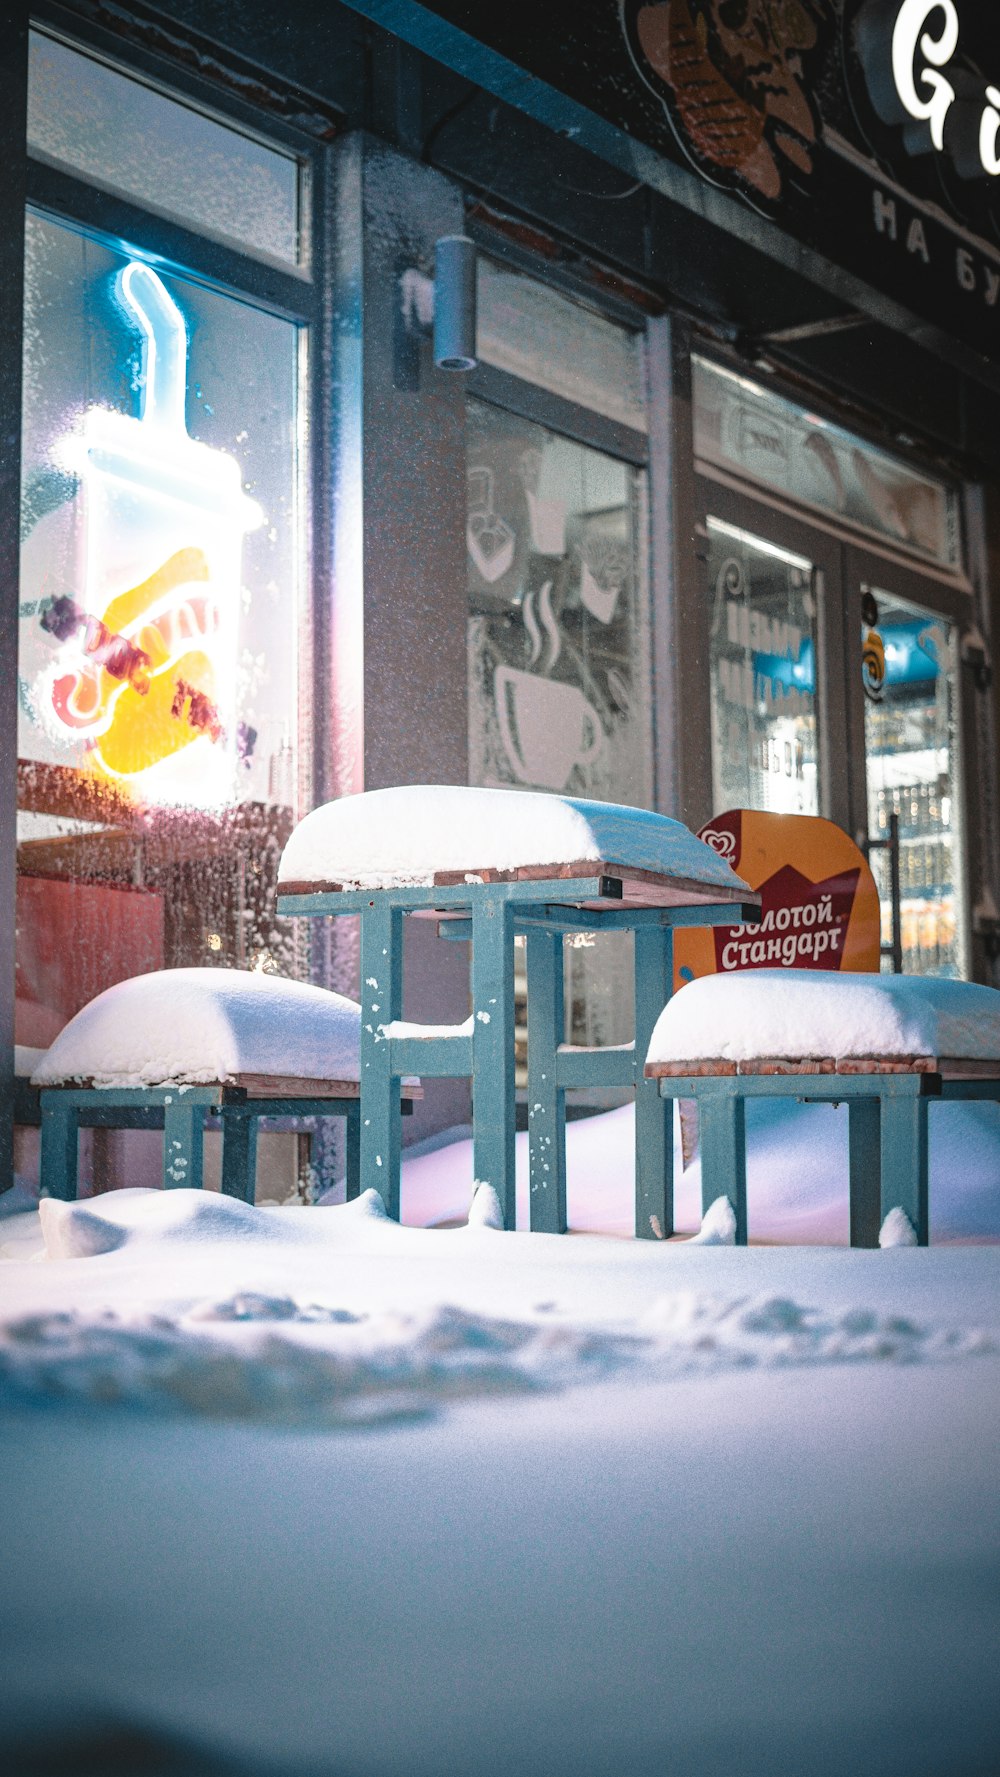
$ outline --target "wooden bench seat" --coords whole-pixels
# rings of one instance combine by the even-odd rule
[[[702,978],[682,990],[665,1008],[651,1039],[645,1072],[666,1100],[693,1098],[699,1107],[703,1208],[725,1195],[734,1206],[737,1243],[747,1241],[745,1106],[748,1099],[792,1098],[799,1102],[847,1102],[849,1116],[850,1237],[852,1245],[876,1247],[885,1218],[896,1208],[905,1214],[920,1245],[928,1242],[928,1111],[932,1101],[1000,1099],[1000,993],[970,983],[859,975],[845,978],[821,971],[756,971],[739,976]],[[884,1053],[856,1054],[858,1029],[880,1029],[889,1038],[917,1034],[964,1038],[979,1054],[892,1052],[903,1043],[886,1040]],[[778,1053],[782,1021],[818,1053],[798,1057]],[[709,1035],[731,1054],[704,1055]],[[821,1053],[823,1041],[840,1036],[839,1053]],[[757,1037],[766,1054],[738,1053]]]
[[[218,1128],[222,1137],[222,1190],[250,1202],[254,1196],[257,1130],[261,1118],[346,1119],[348,1195],[359,1191],[360,1103],[359,1069],[360,1009],[355,1002],[316,986],[288,979],[220,968],[157,971],[116,984],[79,1011],[55,1040],[36,1068],[32,1083],[40,1092],[42,1188],[50,1195],[70,1200],[77,1195],[78,1128],[163,1129],[163,1185],[200,1188],[204,1178],[203,1140],[206,1129]],[[408,1113],[420,1092],[419,1081],[405,1079],[400,1086],[401,1109]]]

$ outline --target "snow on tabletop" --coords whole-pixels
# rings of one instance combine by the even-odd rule
[[[86,1080],[105,1088],[181,1083],[191,1084],[220,1082],[245,1073],[327,1080],[358,1080],[360,1011],[356,1003],[319,987],[264,973],[205,968],[189,968],[148,973],[112,986],[76,1014],[45,1053],[32,1077],[38,1086]]]
[[[992,1060],[1000,1058],[1000,991],[987,987],[954,980],[888,975],[842,974],[830,971],[754,970],[739,974],[706,976],[686,985],[666,1006],[653,1031],[647,1058],[649,1063],[718,1059],[744,1061],[771,1057],[792,1059],[929,1056]]]
[[[594,861],[684,878],[735,893],[747,887],[724,860],[678,821],[640,809],[541,793],[451,786],[406,786],[368,792],[331,802],[311,811],[292,833],[280,862],[279,883],[336,883],[344,887],[377,887],[430,884],[438,871],[474,872]]]

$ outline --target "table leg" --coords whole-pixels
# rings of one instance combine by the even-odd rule
[[[223,1193],[249,1203],[255,1200],[257,1130],[257,1116],[246,1112],[238,1106],[223,1106],[221,1113],[222,1150],[221,1187]]]
[[[383,1035],[383,1026],[402,1016],[403,914],[380,898],[363,910],[361,920],[361,947],[362,1003],[360,1049],[360,1188],[376,1190],[380,1193],[389,1216],[398,1221],[400,1216],[400,1082],[391,1073],[390,1044]]]
[[[926,1246],[929,1240],[928,1189],[928,1099],[915,1094],[895,1095],[885,1094],[881,1106],[881,1216],[883,1223],[891,1210],[898,1207],[905,1212],[916,1234],[919,1245]]]
[[[666,1238],[674,1232],[673,1181],[673,1100],[660,1097],[658,1081],[645,1079],[643,1071],[652,1030],[672,991],[673,961],[673,936],[668,927],[650,926],[637,928],[634,935],[635,1005],[635,1234],[641,1238]]]
[[[40,1151],[40,1187],[48,1196],[67,1201],[75,1200],[78,1188],[78,1113],[75,1107],[61,1101],[61,1096],[43,1093],[41,1100]]]
[[[361,1122],[359,1101],[348,1106],[345,1116],[346,1128],[346,1201],[355,1200],[360,1194],[361,1188],[360,1153],[360,1130]]]
[[[562,933],[530,928],[526,937],[528,998],[528,1109],[530,1197],[530,1226],[533,1231],[564,1233],[567,1227],[566,1199],[565,1091],[556,1086],[556,1050],[564,1038],[564,978]]]
[[[163,1175],[164,1188],[201,1188],[203,1181],[203,1134],[205,1106],[186,1104],[182,1096],[164,1106]]]
[[[877,1248],[881,1219],[881,1126],[880,1099],[876,1098],[853,1098],[848,1102],[849,1138],[850,1243],[852,1247]]]
[[[718,1093],[701,1092],[698,1099],[700,1141],[702,1165],[702,1211],[704,1215],[720,1195],[728,1198],[734,1210],[736,1221],[735,1242],[742,1247],[747,1244],[746,1146],[745,1135],[745,1099],[724,1089]]]
[[[515,1161],[513,909],[502,896],[489,895],[475,902],[472,915],[473,1093],[473,1162],[475,1183],[489,1183],[497,1192],[507,1230],[516,1226]]]

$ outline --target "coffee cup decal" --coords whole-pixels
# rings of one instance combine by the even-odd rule
[[[494,700],[503,748],[519,782],[557,791],[564,790],[575,767],[592,764],[603,748],[604,733],[600,718],[579,687],[500,664],[494,672]]]

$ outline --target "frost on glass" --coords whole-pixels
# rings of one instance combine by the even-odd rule
[[[710,669],[714,808],[746,808],[782,813],[816,814],[818,810],[816,692],[816,609],[810,562],[710,517],[708,521],[707,575],[710,612]]]
[[[18,1042],[43,1045],[96,991],[146,969],[200,963],[297,969],[299,942],[289,922],[275,920],[273,897],[278,855],[298,811],[300,793],[296,698],[299,564],[296,511],[296,330],[290,323],[114,252],[85,235],[32,215],[27,222],[18,769]]]
[[[481,254],[478,261],[477,349],[480,360],[642,432],[647,428],[643,386],[642,334],[616,324],[534,279],[509,271]]]
[[[475,784],[541,789],[650,807],[652,792],[648,594],[645,567],[645,478],[641,471],[498,408],[471,400],[467,424],[470,775]],[[568,952],[575,1040],[620,1041],[630,1036],[628,984],[623,962],[627,947],[602,940],[610,964],[581,972],[589,945]]]
[[[28,145],[33,156],[76,172],[102,188],[133,198],[147,208],[176,218],[189,226],[244,246],[253,253],[295,266],[299,257],[299,170],[296,160],[48,36],[33,31],[30,41],[28,108]]]
[[[702,461],[739,472],[807,505],[838,516],[873,534],[890,539],[942,565],[957,568],[961,563],[960,530],[956,489],[923,474],[859,438],[733,372],[696,357],[693,361],[694,432],[696,454]]]
[[[961,802],[957,793],[956,656],[955,632],[952,626],[873,587],[867,594],[869,619],[861,635],[861,667],[865,697],[865,731],[869,837],[885,842],[893,814],[898,820],[903,973],[949,977],[963,973],[963,936],[958,923],[961,834],[959,817]],[[893,938],[888,850],[883,847],[872,850],[871,861],[882,903],[882,942],[888,946]]]

